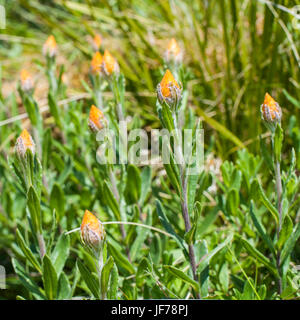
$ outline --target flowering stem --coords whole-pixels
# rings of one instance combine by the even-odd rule
[[[275,155],[275,177],[276,185],[277,203],[277,207],[279,215],[279,220],[277,228],[277,240],[279,240],[280,233],[282,226],[282,182],[281,177],[280,160]],[[278,279],[278,293],[281,294],[282,292],[282,280],[280,266],[281,262],[280,258],[281,254],[281,250],[279,249],[278,248],[276,259],[276,265],[278,273],[279,278]],[[273,151],[274,149],[274,135],[272,139]]]
[[[173,116],[175,132],[175,152],[179,161],[180,172],[181,178],[182,191],[181,204],[183,217],[185,225],[185,229],[186,233],[190,231],[191,227],[191,224],[188,210],[187,187],[187,183],[186,168],[182,150],[181,140],[179,138],[178,133],[177,116],[176,112],[173,112]],[[194,281],[198,281],[196,270],[196,265],[194,249],[193,243],[188,245],[190,263],[192,270]],[[201,299],[199,291],[197,292],[197,298]]]

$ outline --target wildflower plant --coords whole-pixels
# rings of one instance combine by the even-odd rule
[[[34,0],[29,2],[17,1],[10,21],[21,15],[26,32],[18,29],[18,38],[12,38],[14,26],[8,21],[11,34],[2,37],[0,50],[6,68],[0,68],[0,260],[7,270],[7,290],[0,290],[0,298],[25,300],[186,299],[258,299],[299,299],[300,228],[299,193],[300,145],[297,47],[289,47],[291,39],[297,43],[297,32],[286,38],[285,31],[289,31],[289,15],[272,16],[279,8],[248,1],[245,7],[237,1],[217,1],[218,10],[212,10],[212,2],[169,3],[150,2],[146,0],[128,4],[128,13],[120,14],[123,5],[109,2],[87,5],[82,2],[51,5]],[[16,68],[24,68],[17,56],[21,45],[25,60],[27,49],[33,66],[37,63],[42,75],[32,72],[37,68],[32,67],[17,73],[18,84],[10,91]],[[246,30],[236,14],[241,11],[246,18],[249,10]],[[50,28],[52,35],[27,39],[27,34],[39,35]],[[170,30],[175,35],[165,40],[166,34]],[[182,17],[179,23],[173,23],[175,17]],[[32,55],[33,48],[39,48],[37,55]]]

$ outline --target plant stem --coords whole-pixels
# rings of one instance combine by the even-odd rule
[[[187,184],[186,169],[185,163],[183,155],[181,141],[178,136],[178,132],[177,117],[176,113],[174,111],[173,116],[175,132],[175,152],[177,155],[177,160],[179,157],[179,161],[180,173],[181,177],[182,191],[181,204],[183,217],[185,225],[185,231],[187,232],[191,229],[191,225],[190,220],[188,209],[187,188]],[[193,243],[188,245],[189,253],[190,264],[192,268],[193,277],[195,281],[198,281],[196,270],[196,265],[194,249]],[[201,293],[197,292],[197,298],[200,299],[200,294]]]
[[[112,191],[118,203],[120,202],[120,198],[119,191],[118,191],[116,182],[114,174],[111,167],[109,169],[109,175],[112,186]],[[122,237],[122,238],[125,242],[126,236],[126,232],[123,224],[120,224],[120,229]],[[126,246],[126,251],[129,261],[131,261],[129,249],[127,245]]]
[[[277,204],[279,216],[279,223],[277,229],[277,238],[279,241],[279,237],[282,226],[282,183],[281,179],[280,162],[276,159],[275,166],[275,174],[276,182],[277,200],[278,198]],[[278,293],[281,294],[282,292],[282,280],[280,272],[280,262],[281,264],[280,258],[281,252],[279,249],[277,253],[276,264],[279,276],[278,283]]]

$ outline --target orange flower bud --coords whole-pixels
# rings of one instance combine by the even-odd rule
[[[177,42],[175,39],[176,38],[172,38],[168,44],[167,50],[166,50],[165,54],[165,58],[166,62],[170,62],[173,61],[176,63],[180,63],[182,62],[182,58],[183,56],[182,51]]]
[[[33,87],[33,82],[32,78],[30,74],[27,70],[23,69],[22,71],[21,69],[20,75],[21,87],[23,91],[30,91]]]
[[[93,38],[91,44],[92,42],[92,46],[95,51],[99,50],[101,46],[102,42],[102,39],[100,35],[99,34],[95,34],[95,36]]]
[[[168,69],[165,74],[163,78],[157,88],[157,93],[160,103],[166,102],[170,107],[177,109],[179,102],[181,98],[181,93],[182,89],[177,82],[173,76],[169,69]]]
[[[102,66],[103,58],[100,52],[97,51],[94,55],[91,62],[91,69],[92,73],[100,73],[102,69]]]
[[[108,50],[105,50],[104,53],[102,67],[104,73],[108,76],[112,75],[114,73],[119,73],[119,66],[116,60],[110,53]]]
[[[53,35],[50,35],[46,41],[43,46],[43,55],[51,57],[55,56],[57,53],[57,44],[55,39]]]
[[[98,251],[101,249],[103,242],[105,238],[105,231],[103,226],[99,219],[97,219],[90,211],[86,210],[85,211],[81,226],[81,233],[82,239],[85,245],[86,245],[92,249]]]
[[[107,121],[102,111],[97,108],[96,106],[92,105],[90,110],[88,124],[90,128],[93,132],[96,132],[102,129],[106,126],[107,126]]]
[[[35,146],[34,142],[32,138],[26,129],[24,129],[21,134],[17,139],[15,147],[15,150],[18,155],[24,157],[28,148],[34,155],[35,151]]]
[[[281,121],[282,113],[281,109],[278,103],[267,93],[266,92],[263,104],[261,106],[261,112],[263,120],[270,123],[280,122]]]

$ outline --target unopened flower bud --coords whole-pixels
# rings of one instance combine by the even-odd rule
[[[92,105],[90,111],[89,116],[88,125],[93,132],[96,132],[102,129],[108,125],[107,120],[104,115],[102,111],[97,108],[96,106]]]
[[[23,69],[20,74],[21,89],[24,91],[29,91],[33,89],[33,82],[32,78],[30,74],[27,70]]]
[[[91,69],[92,73],[97,74],[101,73],[102,69],[102,66],[103,58],[100,52],[96,52],[93,57],[91,63]]]
[[[100,48],[102,43],[102,39],[100,35],[99,34],[95,34],[95,35],[92,39],[91,43],[93,48],[93,50],[98,51]]]
[[[278,103],[267,93],[266,92],[263,104],[261,106],[261,111],[262,119],[269,123],[273,123],[276,124],[276,123],[281,121],[282,113],[281,109]]]
[[[24,157],[28,148],[34,155],[35,151],[35,145],[33,140],[31,136],[25,128],[17,139],[15,147],[15,151],[19,156]]]
[[[160,83],[157,87],[157,95],[159,100],[162,105],[164,101],[165,102],[166,102],[171,109],[177,110],[181,97],[181,93],[182,89],[177,82],[170,71],[171,70],[167,70],[163,78]]]
[[[81,236],[84,243],[87,246],[96,252],[100,252],[98,251],[101,250],[105,237],[105,231],[103,226],[100,220],[96,218],[97,217],[90,212],[91,211],[86,210],[85,211],[81,226]]]
[[[117,61],[116,60],[110,53],[107,49],[106,51],[105,49],[103,58],[102,69],[103,71],[106,76],[109,76],[113,74],[118,74],[120,70],[119,71],[119,66]]]
[[[46,56],[52,57],[56,56],[57,52],[57,44],[55,39],[53,35],[50,35],[46,41],[43,46],[43,55]]]
[[[165,52],[165,61],[168,62],[174,62],[177,64],[181,63],[182,61],[183,55],[182,51],[177,42],[173,37],[168,44],[167,50]]]

